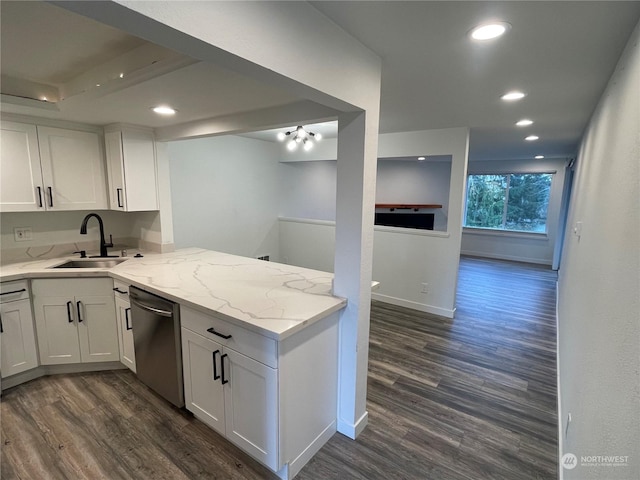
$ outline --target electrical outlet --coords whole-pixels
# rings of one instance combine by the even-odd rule
[[[16,242],[18,242],[29,241],[33,239],[32,228],[30,227],[15,227],[14,230],[14,237]]]
[[[428,292],[429,294],[429,284],[427,283],[421,283],[421,293],[427,294]]]

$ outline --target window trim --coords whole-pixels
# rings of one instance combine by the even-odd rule
[[[465,191],[462,229],[463,233],[468,233],[486,235],[507,236],[524,238],[541,239],[549,237],[549,225],[545,223],[545,232],[533,232],[517,230],[497,229],[483,227],[465,226],[467,216],[468,200],[469,176],[496,175],[507,175],[507,184],[505,198],[505,206],[503,212],[503,225],[506,225],[506,218],[508,207],[509,191],[511,175],[551,175],[551,183],[549,189],[549,200],[547,206],[547,217],[551,203],[551,196],[553,189],[554,178],[558,172],[557,170],[523,171],[520,170],[508,171],[500,170],[486,173],[486,171],[472,173],[467,171],[464,191]]]

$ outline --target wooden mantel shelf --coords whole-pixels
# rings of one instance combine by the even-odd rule
[[[417,211],[420,209],[433,209],[442,208],[442,204],[375,204],[375,208],[388,208],[392,210],[399,209],[411,209]]]

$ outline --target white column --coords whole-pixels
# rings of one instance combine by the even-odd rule
[[[339,118],[338,154],[337,165],[337,196],[334,294],[348,299],[347,307],[341,312],[339,343],[339,370],[338,431],[351,438],[355,438],[367,424],[366,398],[371,287],[376,170],[377,158],[377,118],[371,119],[363,112],[341,114]]]

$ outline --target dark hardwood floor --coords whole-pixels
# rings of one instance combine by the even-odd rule
[[[461,262],[456,319],[450,320],[374,301],[372,308],[368,397],[369,425],[355,442],[337,433],[297,476],[300,480],[341,479],[523,480],[556,478],[557,459],[555,343],[555,272],[536,266],[463,257]],[[2,451],[0,475],[2,479],[270,479],[276,477],[184,411],[177,410],[151,392],[127,371],[119,371],[46,377],[3,392],[0,414]]]

